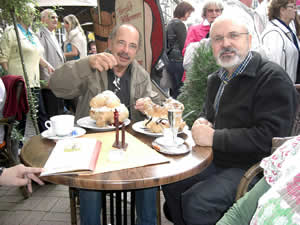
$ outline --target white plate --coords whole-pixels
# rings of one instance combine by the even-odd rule
[[[96,121],[89,116],[81,118],[78,121],[77,119],[77,124],[82,127],[91,129],[99,131],[110,131],[115,130],[115,126],[111,125],[111,126],[102,127],[98,127],[96,124]],[[124,122],[125,126],[129,125],[131,120],[127,119]],[[121,126],[122,125],[118,126],[121,127]]]
[[[164,154],[171,155],[179,155],[188,153],[190,150],[189,146],[185,143],[174,147],[163,146],[157,143],[157,139],[152,142],[152,144],[153,148],[157,151]]]
[[[85,134],[86,132],[86,130],[80,127],[74,127],[74,129],[70,135],[62,136],[50,136],[48,132],[48,130],[43,131],[41,134],[42,137],[45,138],[53,140],[59,140],[73,138],[79,137]]]
[[[149,130],[151,129],[146,128],[144,125],[144,121],[141,121],[137,122],[132,125],[132,129],[137,132],[151,136],[156,137],[164,136],[163,135],[163,133],[154,133]],[[183,130],[188,128],[189,127],[185,126],[182,131],[178,132],[178,134],[183,133]]]

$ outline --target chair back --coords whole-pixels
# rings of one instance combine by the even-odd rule
[[[17,152],[13,150],[12,130],[17,117],[17,111],[10,112],[10,116],[1,118],[0,121],[0,125],[4,125],[5,127],[5,134],[4,138],[6,145],[1,149],[0,150],[0,154],[1,158],[0,160],[1,164],[6,166],[8,167],[16,165],[18,162]],[[11,98],[7,96],[5,104],[6,106],[10,100],[9,104],[11,104],[12,108],[18,109],[19,105],[20,105],[21,97],[22,93],[26,93],[26,88],[24,91],[24,80],[17,76],[17,80],[14,82],[6,82],[12,78],[10,77],[6,77],[7,76],[15,76],[13,75],[7,75],[6,74],[5,79],[3,76],[3,82],[5,86],[6,92],[8,92],[10,88],[14,96],[14,100]]]
[[[299,104],[297,110],[296,116],[293,126],[291,135],[294,136],[300,134],[300,84],[295,84],[295,87],[299,94],[298,96],[298,100]]]

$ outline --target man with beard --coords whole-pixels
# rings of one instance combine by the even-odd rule
[[[157,101],[158,95],[154,96],[152,90],[150,76],[138,63],[135,59],[138,50],[140,46],[140,34],[136,27],[130,24],[124,24],[114,28],[108,40],[108,51],[103,53],[95,54],[89,56],[78,60],[69,61],[51,75],[49,86],[56,96],[69,99],[79,97],[75,116],[76,120],[89,115],[89,103],[91,99],[98,94],[106,90],[112,90],[120,99],[121,103],[128,107],[131,121],[138,121],[143,119],[143,114],[138,111],[143,111],[144,100],[151,96],[153,101]],[[80,199],[80,224],[85,225],[100,225],[100,220],[101,202],[102,195],[100,191],[86,190],[81,189],[79,193]],[[135,191],[136,198],[137,224],[142,225],[156,225],[156,188],[149,188],[147,189]]]
[[[246,26],[238,19],[224,14],[217,18],[211,28],[211,42],[214,56],[221,68],[208,77],[207,92],[207,97],[201,117],[194,122],[192,129],[192,135],[196,145],[212,147],[214,155],[213,162],[202,172],[183,181],[163,186],[163,190],[171,218],[175,224],[193,224],[213,225],[234,202],[237,188],[241,178],[248,168],[270,154],[272,141],[272,137],[281,137],[290,135],[297,106],[297,95],[293,84],[283,69],[276,64],[262,58],[257,52],[251,51],[251,36]]]

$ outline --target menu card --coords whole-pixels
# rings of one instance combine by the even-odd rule
[[[98,139],[84,138],[77,139],[69,139],[61,140],[57,141],[56,145],[52,151],[44,167],[45,171],[41,173],[41,176],[57,175],[68,174],[73,174],[90,173],[95,170],[102,143]]]

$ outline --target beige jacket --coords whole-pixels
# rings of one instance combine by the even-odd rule
[[[84,59],[70,61],[66,63],[52,74],[49,83],[49,87],[57,97],[68,99],[79,97],[78,103],[77,105],[75,118],[76,120],[89,115],[89,103],[92,97],[108,89],[108,75],[106,71],[100,72],[91,68],[88,62],[88,57],[82,58]],[[149,74],[135,61],[132,63],[131,76],[130,99],[130,109],[131,113],[130,117],[133,122],[144,119],[142,113],[134,109],[134,105],[137,99],[145,97],[151,97],[154,102],[159,101],[159,95],[152,91],[152,86]]]

